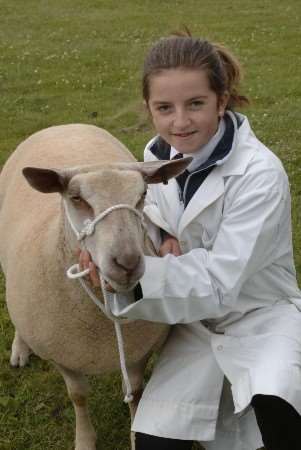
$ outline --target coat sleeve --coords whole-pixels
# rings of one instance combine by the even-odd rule
[[[198,320],[221,317],[235,309],[235,304],[243,283],[255,273],[273,262],[277,251],[277,241],[284,214],[286,202],[290,202],[288,185],[285,173],[280,176],[277,170],[245,177],[238,185],[231,201],[225,211],[212,250],[208,251],[202,248],[197,248],[178,257],[169,254],[162,258],[156,257],[146,257],[146,267],[144,275],[140,281],[144,298],[123,308],[115,309],[114,314],[132,319],[141,319],[172,324],[177,323],[190,323]]]

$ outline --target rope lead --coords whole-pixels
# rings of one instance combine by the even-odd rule
[[[80,269],[79,264],[73,264],[66,273],[69,279],[78,279],[81,285],[87,294],[95,304],[105,315],[109,319],[114,323],[115,330],[119,354],[120,365],[126,391],[124,402],[129,403],[133,401],[133,393],[126,365],[126,360],[124,348],[124,344],[121,327],[120,323],[130,323],[129,319],[118,318],[112,314],[105,285],[105,281],[99,272],[101,283],[102,291],[104,302],[97,298],[83,278],[85,276],[89,274],[90,270],[89,268],[82,271]],[[64,200],[64,205],[67,219],[78,241],[84,241],[85,237],[94,233],[96,224],[113,211],[121,209],[127,209],[133,212],[140,220],[144,229],[147,229],[144,220],[143,213],[129,205],[123,204],[115,205],[109,208],[97,216],[93,221],[88,220],[84,222],[84,227],[79,233],[74,224],[68,209],[67,202]],[[115,300],[117,294],[114,294]]]

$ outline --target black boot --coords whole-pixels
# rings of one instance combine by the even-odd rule
[[[141,433],[135,433],[136,437],[136,450],[192,450],[193,441],[180,440],[176,439],[171,439],[159,437]]]

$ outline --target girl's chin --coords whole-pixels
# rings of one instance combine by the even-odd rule
[[[188,146],[190,145],[185,145],[182,143],[173,143],[172,146],[179,152],[184,154],[182,155],[196,153],[201,148],[203,144],[202,143],[196,146],[197,145],[192,146],[194,145]]]
[[[201,141],[201,142],[196,139],[176,138],[177,139],[173,139],[171,145],[178,151],[184,154],[189,154],[197,152],[205,143]]]

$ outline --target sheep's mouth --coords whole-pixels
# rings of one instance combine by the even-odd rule
[[[106,267],[106,270],[101,271],[101,275],[107,286],[107,288],[109,284],[115,292],[125,293],[133,290],[143,275],[145,270],[145,265],[143,257],[137,266],[132,270],[128,271],[116,266]]]
[[[137,278],[133,281],[122,283],[118,282],[118,283],[112,280],[104,280],[105,286],[105,288],[110,286],[113,290],[114,292],[119,293],[128,293],[133,290],[136,286],[138,282]],[[108,289],[109,293],[111,291],[112,293],[111,289]]]

